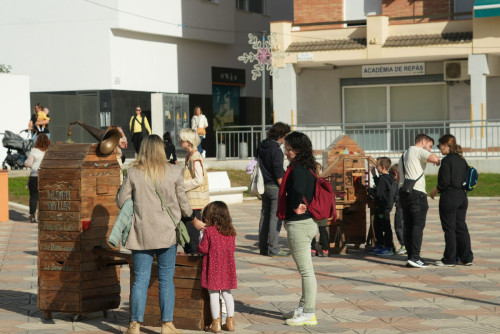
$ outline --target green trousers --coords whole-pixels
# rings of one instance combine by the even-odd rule
[[[315,313],[315,308],[317,289],[317,283],[312,262],[311,251],[311,241],[316,234],[318,229],[317,224],[313,219],[305,219],[307,220],[295,221],[285,221],[286,228],[289,247],[293,258],[296,264],[298,270],[302,278],[302,295],[298,306],[303,306],[303,313]]]

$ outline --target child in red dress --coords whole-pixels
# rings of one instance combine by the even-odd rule
[[[234,331],[234,300],[230,290],[237,288],[237,282],[235,260],[234,256],[235,248],[235,240],[236,232],[233,226],[227,205],[223,202],[219,201],[215,201],[208,204],[204,209],[202,219],[207,224],[203,236],[198,248],[199,253],[204,254],[201,281],[201,286],[209,290],[211,311],[213,321],[208,330],[215,333],[225,330]],[[226,322],[221,329],[219,298],[219,290],[226,304],[227,316]]]

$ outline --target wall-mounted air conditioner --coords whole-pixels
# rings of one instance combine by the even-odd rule
[[[455,61],[444,61],[444,81],[459,81],[470,80],[470,76],[468,74],[468,64],[467,60],[459,60]]]

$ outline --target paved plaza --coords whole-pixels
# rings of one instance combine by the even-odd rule
[[[274,258],[258,255],[257,236],[260,202],[253,200],[229,206],[238,233],[236,259],[238,272],[238,289],[233,291],[236,304],[236,333],[468,333],[500,333],[500,234],[498,230],[500,198],[471,199],[468,212],[468,221],[475,258],[473,266],[440,267],[432,266],[422,269],[406,268],[403,256],[378,257],[367,254],[363,249],[349,249],[348,255],[336,255],[329,258],[313,258],[318,282],[317,311],[318,325],[313,327],[295,328],[286,326],[280,316],[281,312],[296,307],[301,291],[301,281],[292,258]],[[101,312],[86,315],[76,320],[72,314],[53,313],[53,319],[46,322],[37,307],[37,225],[29,223],[27,211],[17,205],[10,207],[10,222],[0,223],[0,333],[122,333],[128,324],[130,277],[128,266],[121,266],[122,301],[119,309],[110,311],[106,319]],[[438,201],[429,200],[430,208],[424,238],[422,257],[430,263],[440,259],[444,246],[437,208]],[[142,333],[159,333],[161,328],[147,327],[142,329]],[[282,231],[282,242],[286,246],[286,232]],[[183,333],[200,333],[192,330]]]

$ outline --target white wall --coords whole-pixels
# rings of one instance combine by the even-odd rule
[[[16,75],[0,73],[0,99],[2,107],[3,117],[0,127],[0,139],[3,139],[3,134],[5,130],[8,130],[18,134],[22,130],[27,129],[31,114],[30,110],[29,77],[25,75]],[[0,161],[2,161],[6,158],[7,151],[2,145],[0,148]],[[25,136],[26,132],[22,135]]]
[[[108,27],[115,21],[116,13],[84,1],[49,0],[39,1],[19,1],[9,0],[7,6],[3,4],[0,14],[0,38],[2,45],[0,53],[2,63],[12,65],[12,73],[30,75],[30,91],[62,91],[109,88],[109,40]]]

